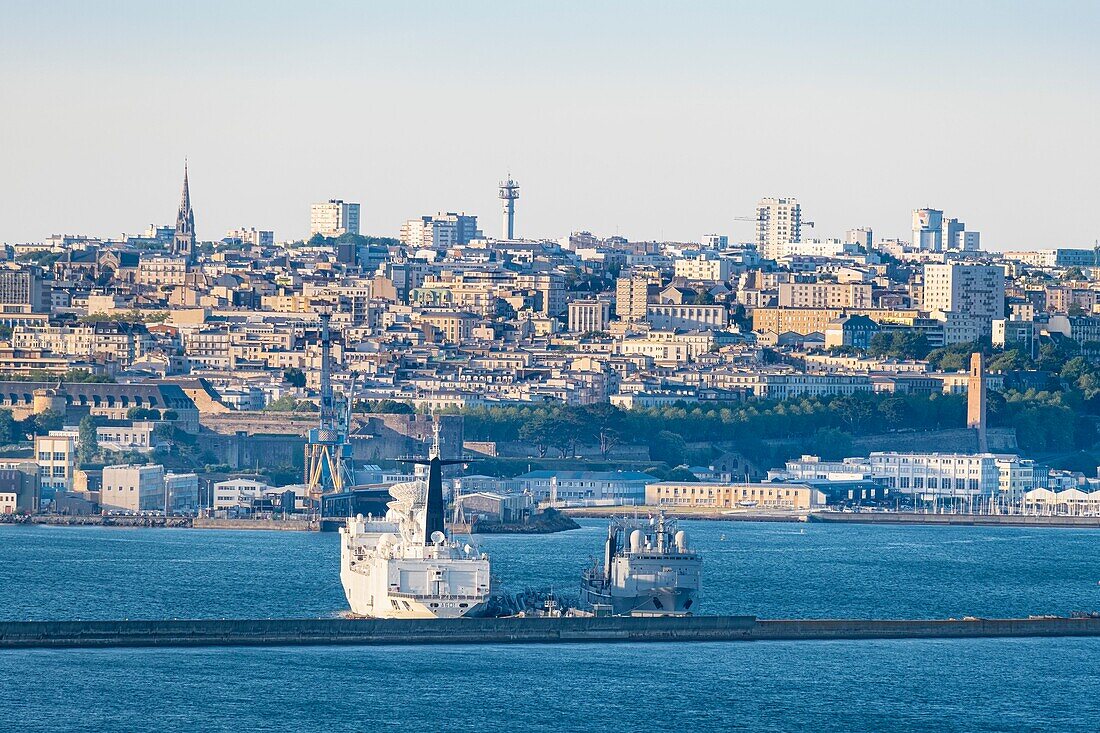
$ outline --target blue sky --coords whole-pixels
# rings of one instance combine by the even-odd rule
[[[846,228],[869,224],[882,236],[907,236],[912,208],[933,205],[979,229],[988,248],[1087,246],[1100,234],[1094,203],[1100,198],[1098,123],[1100,119],[1100,2],[694,2],[308,3],[270,2],[0,2],[0,242],[35,241],[56,232],[115,235],[174,220],[183,158],[189,157],[198,235],[216,239],[235,226],[273,228],[280,239],[307,233],[309,202],[335,197],[362,202],[364,232],[393,234],[404,219],[446,208],[478,214],[490,234],[500,228],[495,182],[510,171],[522,185],[517,217],[519,235],[557,237],[577,228],[638,238],[696,239],[708,231],[749,238],[751,225],[731,220],[750,213],[761,195],[797,195],[818,236],[840,236]]]

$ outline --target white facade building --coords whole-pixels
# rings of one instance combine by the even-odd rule
[[[783,255],[780,248],[788,243],[796,243],[801,241],[801,228],[802,222],[800,205],[797,199],[768,197],[761,200],[757,207],[757,222],[756,241],[763,258],[773,260]]]
[[[600,332],[607,330],[610,320],[610,302],[606,300],[578,300],[568,303],[568,326],[570,332],[577,333]]]
[[[270,230],[258,230],[254,228],[241,228],[231,230],[227,233],[225,239],[239,241],[243,244],[260,247],[270,247],[274,245],[274,233]]]
[[[476,216],[447,212],[440,212],[433,216],[425,216],[408,220],[401,226],[400,237],[402,243],[415,249],[440,249],[467,244],[479,236]]]
[[[913,210],[913,219],[912,228],[913,236],[912,245],[916,250],[938,252],[943,251],[943,211],[925,208]]]
[[[715,305],[649,304],[646,310],[646,319],[656,330],[722,330],[728,325],[728,312],[725,306]]]
[[[311,236],[317,234],[327,237],[337,237],[347,233],[360,234],[360,203],[350,203],[335,199],[323,203],[316,203],[311,205],[310,229]]]
[[[103,468],[100,504],[105,511],[136,513],[146,511],[163,511],[165,504],[165,479],[163,465],[116,465]]]
[[[40,483],[41,488],[66,491],[71,490],[76,461],[78,432],[74,430],[53,430],[46,436],[35,436],[35,457],[39,467]]]
[[[923,309],[932,312],[933,317],[946,321],[950,320],[948,314],[953,314],[956,318],[971,319],[980,327],[980,335],[990,335],[992,330],[992,320],[1004,317],[1005,297],[1004,269],[997,265],[929,264],[924,265]]]
[[[687,279],[715,283],[728,281],[733,273],[733,260],[712,254],[703,253],[695,257],[686,257],[675,260],[674,267],[675,276]]]
[[[234,479],[213,484],[213,509],[222,510],[239,507],[250,506],[253,500],[262,498],[264,493],[271,488],[265,483],[244,479]]]

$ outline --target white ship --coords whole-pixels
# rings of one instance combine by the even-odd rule
[[[702,557],[689,549],[686,532],[675,529],[675,523],[661,515],[647,526],[623,522],[611,522],[605,546],[604,561],[585,571],[582,576],[581,603],[597,615],[690,615],[695,611],[701,586]]]
[[[357,616],[380,618],[453,618],[478,615],[486,609],[490,595],[490,560],[467,544],[459,544],[445,534],[442,487],[442,466],[456,461],[444,461],[435,456],[427,461],[417,461],[428,466],[427,479],[397,484],[390,488],[391,500],[385,518],[362,517],[349,518],[341,531],[341,579],[352,613]]]

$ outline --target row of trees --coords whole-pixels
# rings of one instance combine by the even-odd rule
[[[686,460],[706,460],[709,450],[690,446],[721,443],[733,446],[750,457],[765,461],[773,450],[763,441],[800,439],[830,455],[842,452],[854,436],[902,429],[959,427],[965,423],[965,397],[955,395],[903,396],[865,394],[705,406],[679,404],[665,407],[624,411],[610,405],[473,408],[463,411],[467,439],[502,442],[523,441],[533,445],[540,457],[552,451],[562,458],[574,456],[579,445],[595,445],[605,458],[618,445],[648,445],[652,459],[675,465]]]
[[[829,396],[708,406],[679,404],[667,407],[622,411],[610,405],[473,408],[464,410],[466,439],[502,442],[523,441],[533,446],[540,457],[552,453],[562,458],[575,456],[579,445],[597,446],[605,459],[617,445],[648,446],[653,459],[675,465],[687,461],[705,462],[712,444],[726,444],[756,461],[765,462],[785,459],[784,449],[775,446],[782,441],[795,446],[798,452],[812,452],[831,459],[849,455],[854,437],[904,430],[956,429],[965,426],[966,395],[925,394],[911,395],[859,393],[845,396]],[[1058,389],[989,393],[988,416],[990,426],[1015,428],[1021,448],[1030,453],[1089,448],[1097,442],[1096,416],[1100,415],[1100,368],[1079,357],[1065,364]]]

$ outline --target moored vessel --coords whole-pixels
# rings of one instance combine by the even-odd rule
[[[470,545],[457,542],[446,534],[442,488],[442,466],[461,461],[443,461],[436,455],[426,461],[415,461],[427,466],[427,479],[396,484],[389,490],[392,498],[384,518],[356,516],[348,519],[341,529],[341,581],[353,615],[378,618],[453,618],[479,615],[484,612],[490,597],[490,561]]]
[[[646,524],[624,520],[611,522],[605,543],[603,564],[597,562],[582,574],[581,604],[597,615],[690,615],[696,611],[701,585],[702,557],[689,548],[686,531],[676,529],[675,522],[666,518],[662,513]]]

